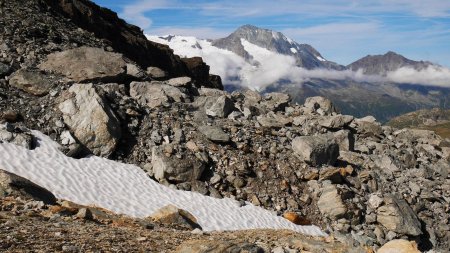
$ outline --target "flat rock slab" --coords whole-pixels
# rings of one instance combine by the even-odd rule
[[[38,96],[46,95],[52,88],[55,80],[52,80],[52,78],[37,71],[33,71],[25,69],[20,69],[11,75],[9,81],[9,85],[24,91],[30,94]]]
[[[230,141],[230,138],[228,134],[223,131],[220,127],[215,126],[211,126],[203,125],[205,126],[200,126],[198,129],[205,137],[214,142],[225,143]]]
[[[48,55],[46,61],[39,65],[39,68],[43,70],[56,72],[69,78],[76,82],[88,82],[92,81],[115,82],[120,81],[126,73],[126,68],[127,64],[123,58],[122,54],[117,53],[107,52],[100,48],[84,47],[77,48],[55,53]]]
[[[338,115],[334,116],[324,117],[319,120],[319,124],[324,127],[326,128],[335,129],[340,129],[348,125],[353,121],[354,117],[349,115]]]

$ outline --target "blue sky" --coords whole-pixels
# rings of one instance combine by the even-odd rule
[[[382,54],[388,51],[394,51],[414,60],[427,60],[450,67],[450,0],[296,0],[259,0],[235,1],[215,0],[211,1],[199,0],[127,0],[93,0],[98,4],[116,11],[120,17],[140,27],[148,34],[164,35],[168,34],[187,35],[211,39],[225,37],[241,25],[250,24],[282,32],[299,43],[312,44],[326,59],[343,64],[348,64],[368,54]]]

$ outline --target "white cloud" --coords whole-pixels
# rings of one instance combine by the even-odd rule
[[[389,72],[386,76],[388,80],[397,83],[407,83],[416,84],[437,86],[446,87],[450,87],[450,69],[444,67],[436,66],[430,66],[426,68],[421,70],[416,70],[412,68],[406,67],[401,68],[393,72]]]
[[[149,1],[145,0],[141,0],[136,2],[134,2],[124,7],[121,16],[129,22],[140,27],[141,29],[145,30],[151,27],[152,23],[153,23],[151,19],[145,15],[146,12],[155,9],[164,8],[168,6],[169,2],[165,0],[153,0]]]
[[[400,83],[405,83],[446,87],[450,87],[450,69],[439,66],[431,66],[422,70],[415,70],[411,68],[401,68],[393,72],[388,72],[385,76],[369,75],[364,75],[362,70],[355,71],[347,70],[340,71],[336,70],[318,69],[309,70],[296,66],[296,60],[291,56],[278,54],[252,44],[242,39],[243,48],[253,57],[253,62],[249,63],[239,56],[229,51],[213,47],[210,42],[192,37],[177,36],[169,42],[156,36],[148,36],[149,39],[161,43],[168,44],[174,51],[174,53],[184,57],[200,56],[211,68],[210,72],[221,76],[224,83],[239,85],[252,89],[261,90],[268,86],[283,80],[288,80],[293,83],[303,83],[311,79],[352,80],[359,82]]]

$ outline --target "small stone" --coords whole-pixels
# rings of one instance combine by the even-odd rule
[[[176,87],[184,87],[190,84],[192,80],[191,79],[190,77],[176,77],[178,78],[173,78],[167,81],[167,84]]]
[[[284,218],[288,220],[297,225],[311,225],[312,223],[312,222],[304,217],[301,216],[294,212],[285,212],[283,215]]]
[[[147,68],[146,73],[152,78],[158,80],[163,79],[167,76],[166,72],[161,69],[157,67],[152,67],[152,66]]]
[[[186,211],[182,209],[180,209],[173,205],[168,205],[158,210],[150,216],[155,222],[159,222],[165,224],[174,225],[178,225],[183,227],[187,227],[191,229],[197,228],[201,229],[197,222],[197,219],[193,215]]]
[[[76,215],[76,217],[82,219],[87,220],[91,220],[93,217],[91,210],[88,208],[81,208]]]
[[[205,126],[200,126],[198,129],[205,137],[214,142],[223,143],[229,142],[230,140],[230,138],[228,134],[223,131],[220,127],[215,126],[211,126],[203,125]]]
[[[199,152],[199,148],[198,147],[195,143],[196,142],[190,141],[189,141],[184,145],[186,145],[186,149],[187,148],[193,152]]]
[[[383,199],[376,194],[371,194],[369,198],[368,203],[369,207],[375,210],[382,204],[383,204]]]

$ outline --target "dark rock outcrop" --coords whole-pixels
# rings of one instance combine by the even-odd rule
[[[90,32],[94,33],[96,37],[110,41],[113,49],[118,52],[122,53],[145,68],[152,66],[158,67],[169,73],[170,76],[190,76],[202,86],[209,86],[209,66],[204,63],[201,59],[187,59],[182,61],[179,56],[173,54],[173,50],[167,46],[147,40],[141,29],[138,27],[127,23],[118,17],[117,14],[108,9],[103,8],[88,0],[39,0],[43,3],[51,7],[54,12],[58,15],[63,15],[68,18],[78,26]]]

